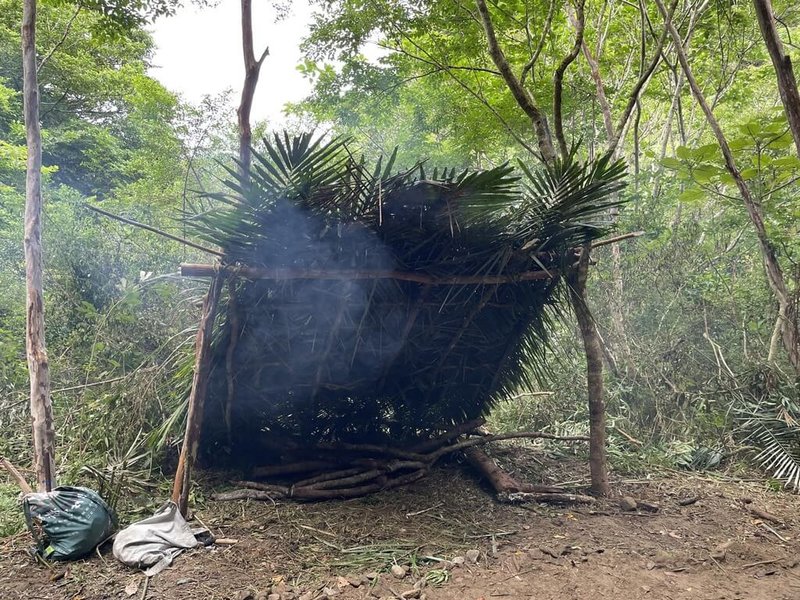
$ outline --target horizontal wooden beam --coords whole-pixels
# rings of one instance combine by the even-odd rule
[[[219,272],[248,279],[257,280],[354,280],[389,279],[432,285],[494,285],[516,283],[526,281],[548,280],[558,276],[559,272],[541,270],[521,272],[507,275],[467,276],[449,276],[437,277],[423,273],[381,270],[330,270],[308,269],[285,269],[250,267],[245,266],[229,267],[204,264],[182,264],[180,267],[181,275],[193,277],[211,277]]]
[[[628,239],[640,237],[645,235],[646,231],[636,231],[597,241],[592,244],[592,249],[603,246],[620,242]]]

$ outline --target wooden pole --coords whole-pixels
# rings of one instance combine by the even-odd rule
[[[587,386],[590,426],[589,457],[592,494],[599,496],[608,496],[610,492],[606,451],[605,410],[603,373],[602,366],[602,350],[595,323],[587,303],[586,285],[588,276],[590,245],[584,246],[579,263],[568,276],[569,292],[571,301],[583,340],[587,364]]]
[[[208,292],[204,300],[201,318],[195,342],[195,363],[192,386],[188,402],[187,416],[183,443],[173,485],[172,499],[185,517],[188,512],[188,500],[191,487],[191,474],[197,455],[201,432],[210,365],[210,344],[222,283],[224,278],[222,274],[217,274],[212,281]]]
[[[39,93],[36,62],[36,0],[23,0],[22,37],[23,79],[23,99],[27,146],[26,198],[24,224],[24,249],[26,269],[26,350],[30,381],[30,403],[33,433],[33,464],[39,491],[51,491],[55,486],[55,438],[50,391],[49,365],[45,342],[43,288],[42,279],[43,262],[41,240],[41,224],[42,206],[41,183],[42,150],[39,117]]]
[[[482,285],[512,283],[524,281],[547,280],[558,276],[558,271],[528,271],[507,275],[485,276],[451,276],[435,277],[424,273],[381,270],[332,270],[264,268],[239,266],[241,267],[221,267],[224,273],[249,279],[293,280],[298,279],[321,280],[348,280],[393,279],[432,285]],[[215,275],[217,266],[203,264],[182,264],[180,268],[182,276],[206,277]]]

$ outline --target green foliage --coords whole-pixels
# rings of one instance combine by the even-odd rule
[[[24,529],[25,525],[23,512],[19,500],[20,490],[13,484],[0,483],[0,539],[13,535]]]
[[[755,459],[773,478],[781,482],[784,487],[796,492],[800,491],[800,408],[797,382],[789,382],[782,374],[769,370],[764,370],[759,378],[753,380],[747,395],[743,394],[741,401],[734,406],[735,415],[745,441],[753,445],[758,450]]]

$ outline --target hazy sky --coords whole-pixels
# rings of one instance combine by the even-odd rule
[[[244,74],[241,45],[240,0],[220,0],[218,7],[199,9],[188,3],[172,17],[160,19],[152,28],[157,48],[151,73],[169,89],[181,94],[188,101],[197,102],[205,95],[218,93],[228,88],[234,89],[237,105]],[[275,23],[275,12],[269,0],[253,0],[253,23],[256,57],[269,45],[270,53],[262,67],[252,111],[253,120],[268,119],[274,125],[282,119],[282,108],[285,102],[301,100],[309,90],[309,86],[295,68],[300,58],[299,45],[306,33],[311,11],[305,1],[293,2],[291,16]]]

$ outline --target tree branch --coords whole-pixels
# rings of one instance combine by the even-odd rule
[[[533,51],[530,59],[523,68],[520,77],[520,83],[524,86],[526,78],[535,65],[543,49],[544,44],[552,26],[552,22],[555,12],[556,0],[550,0],[548,12],[536,49]],[[531,34],[528,21],[526,19],[525,28],[529,39],[531,38]]]
[[[531,120],[537,137],[540,152],[544,161],[549,163],[555,161],[556,155],[546,117],[536,105],[533,99],[514,74],[505,55],[499,45],[485,0],[475,0],[479,15],[486,35],[489,53],[494,63],[500,72],[505,82],[519,106]]]
[[[576,32],[575,41],[571,50],[563,59],[555,71],[553,78],[554,85],[553,106],[553,116],[555,133],[559,146],[561,152],[562,158],[566,159],[568,155],[568,150],[563,129],[562,105],[563,103],[563,78],[567,68],[577,57],[582,46],[585,27],[585,21],[584,8],[585,0],[577,0],[575,10]]]
[[[57,49],[64,43],[71,29],[73,23],[82,9],[80,1],[77,5],[76,9],[65,27],[64,33],[60,39],[42,59],[37,68],[37,72],[39,72],[45,64],[52,56]]]

